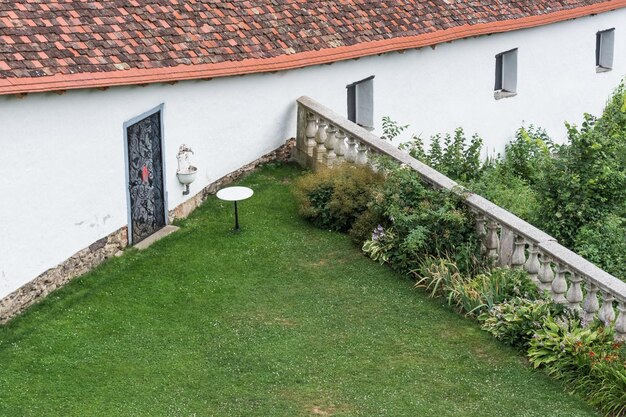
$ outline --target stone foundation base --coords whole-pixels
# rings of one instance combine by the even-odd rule
[[[78,252],[68,259],[57,266],[46,271],[4,298],[0,302],[0,324],[4,324],[30,306],[58,288],[64,285],[72,279],[89,271],[127,246],[128,239],[127,227],[123,227]]]
[[[57,266],[46,271],[4,298],[0,302],[0,324],[4,324],[27,308],[76,277],[84,274],[118,253],[126,247],[128,243],[127,227],[123,227],[78,252]],[[208,197],[227,184],[233,182],[262,164],[273,161],[289,161],[292,157],[292,150],[295,145],[295,139],[290,139],[284,145],[235,171],[223,177],[206,187],[200,192],[169,212],[169,221],[186,217]]]

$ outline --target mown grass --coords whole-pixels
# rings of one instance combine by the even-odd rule
[[[233,207],[213,197],[181,225],[183,229],[142,252],[131,250],[60,290],[0,330],[0,416],[489,416],[591,416],[596,414],[578,398],[567,395],[561,386],[525,365],[515,351],[502,347],[469,320],[459,317],[448,308],[412,289],[412,284],[361,255],[346,236],[312,228],[298,217],[289,188],[291,181],[302,172],[293,166],[267,166],[241,182],[255,190],[255,195],[240,205],[242,232],[232,233]]]

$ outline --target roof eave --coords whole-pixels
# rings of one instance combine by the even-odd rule
[[[460,26],[444,30],[407,37],[401,37],[327,49],[278,56],[273,58],[253,59],[196,65],[181,65],[173,67],[150,69],[131,69],[114,72],[100,72],[64,74],[32,78],[8,78],[0,79],[0,95],[21,94],[75,89],[96,88],[202,79],[287,70],[357,58],[384,53],[424,47],[465,38],[530,28],[610,11],[620,8],[626,7],[626,0],[610,0],[605,2],[547,14],[493,22]]]

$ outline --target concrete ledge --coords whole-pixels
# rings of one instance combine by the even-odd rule
[[[496,100],[500,100],[506,98],[514,97],[518,94],[515,92],[511,92],[503,90],[499,90],[494,92],[494,97]]]
[[[143,250],[147,248],[157,241],[179,230],[179,227],[171,225],[167,225],[159,230],[133,246],[134,247],[139,250]]]

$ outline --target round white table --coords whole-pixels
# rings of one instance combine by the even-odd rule
[[[238,213],[237,202],[250,198],[253,194],[253,190],[247,187],[239,186],[234,186],[232,187],[227,187],[219,190],[216,195],[219,199],[226,201],[233,201],[235,209],[235,230],[238,231],[240,230],[238,218]]]

